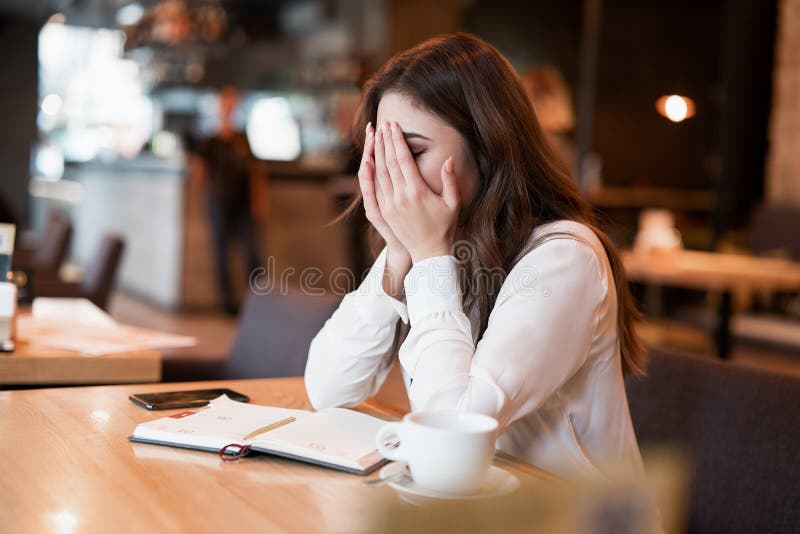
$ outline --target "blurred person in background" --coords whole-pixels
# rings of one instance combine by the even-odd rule
[[[575,127],[575,118],[571,102],[570,91],[563,77],[555,67],[545,64],[535,66],[522,73],[520,77],[522,85],[533,107],[546,138],[551,143],[568,166],[573,177],[577,175],[576,171],[577,163],[577,149],[569,134]]]
[[[213,244],[213,260],[217,284],[223,307],[228,314],[235,315],[238,309],[228,262],[230,244],[236,240],[241,247],[246,271],[245,280],[249,280],[250,273],[261,264],[257,244],[257,223],[264,223],[268,215],[268,178],[264,165],[254,157],[245,133],[236,130],[233,119],[239,100],[239,93],[234,87],[226,86],[219,91],[219,129],[213,137],[200,141],[187,136],[188,163],[190,179],[195,180],[205,190],[208,218]]]

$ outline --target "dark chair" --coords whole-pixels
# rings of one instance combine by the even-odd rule
[[[688,532],[705,533],[745,533],[800,532],[800,379],[683,355],[653,352],[647,378],[627,380],[626,386],[634,428],[640,445],[674,444],[686,448],[693,459],[694,471],[689,503]]]
[[[66,257],[72,236],[72,225],[69,219],[65,214],[58,212],[53,212],[48,219],[46,226],[40,240],[32,245],[21,245],[14,251],[13,266],[14,270],[23,270],[33,272],[36,278],[57,279],[58,272]]]
[[[755,211],[751,222],[750,237],[750,248],[755,255],[767,255],[777,253],[781,253],[796,261],[800,261],[800,214],[800,207],[762,204]]]
[[[303,376],[310,342],[338,306],[341,297],[331,295],[319,296],[308,295],[293,289],[286,295],[276,291],[265,295],[250,293],[244,304],[240,314],[238,330],[227,359],[220,361],[194,360],[185,357],[167,358],[163,361],[162,377],[164,381],[205,380]]]
[[[35,295],[43,297],[80,297],[87,298],[102,309],[107,309],[108,301],[113,288],[124,250],[124,240],[119,236],[108,233],[102,240],[94,260],[87,268],[84,278],[79,282],[66,282],[58,280],[44,280],[36,279],[35,284]]]

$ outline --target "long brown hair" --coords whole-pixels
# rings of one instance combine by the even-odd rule
[[[617,295],[618,332],[623,373],[639,375],[645,374],[646,352],[633,327],[639,314],[629,290],[619,255],[611,239],[598,228],[593,211],[570,176],[566,166],[546,141],[531,105],[512,66],[493,46],[472,35],[458,33],[432,38],[391,58],[366,83],[353,127],[355,146],[363,146],[367,121],[376,124],[378,104],[384,93],[392,91],[408,96],[418,105],[447,122],[465,138],[478,165],[479,182],[471,204],[462,207],[461,223],[465,239],[475,250],[463,265],[461,281],[465,312],[477,305],[480,315],[480,336],[485,331],[489,315],[505,276],[478,276],[479,272],[508,273],[529,246],[533,229],[542,224],[565,219],[580,222],[592,229],[603,245],[613,273]],[[361,204],[360,194],[342,215],[348,215]]]

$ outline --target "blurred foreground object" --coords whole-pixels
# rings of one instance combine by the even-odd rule
[[[550,534],[573,533],[643,534],[661,532],[669,534],[683,531],[684,504],[686,497],[686,462],[677,451],[660,450],[644,457],[649,479],[637,482],[623,480],[564,483],[526,481],[511,495],[489,499],[433,502],[426,506],[412,506],[395,499],[386,502],[385,506],[376,510],[368,531],[386,533],[460,533],[524,533],[541,532]]]

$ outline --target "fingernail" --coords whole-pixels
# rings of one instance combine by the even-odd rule
[[[452,173],[454,169],[454,162],[452,157],[449,157],[446,163],[446,170],[448,173]]]
[[[369,121],[366,126],[366,132],[369,133],[372,129],[372,125],[371,121]]]

